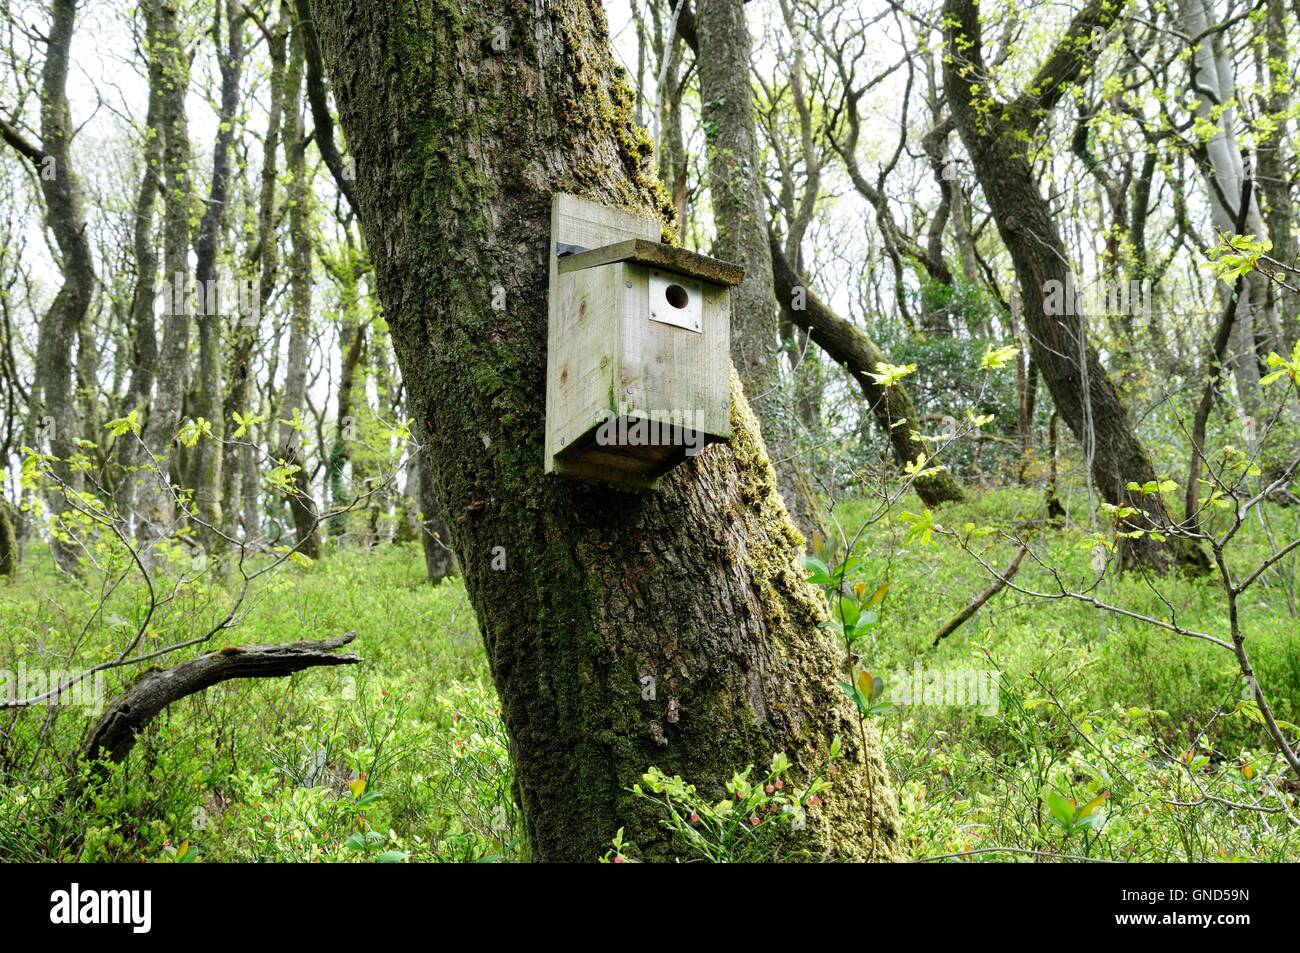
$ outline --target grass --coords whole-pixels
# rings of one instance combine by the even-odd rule
[[[90,715],[76,710],[0,712],[0,859],[95,861],[511,861],[520,856],[508,750],[470,605],[459,580],[428,587],[418,546],[339,551],[310,566],[290,563],[258,579],[234,629],[218,635],[215,645],[325,637],[355,629],[362,666],[314,670],[281,680],[226,683],[175,704],[150,727],[127,760],[72,822],[59,801]],[[936,649],[933,633],[990,582],[987,572],[948,540],[906,544],[905,504],[861,534],[865,583],[890,585],[861,665],[896,685],[899,672],[975,670],[995,672],[995,714],[971,706],[901,705],[875,716],[899,798],[908,853],[916,859],[955,854],[966,860],[1042,859],[1041,855],[1096,860],[1296,860],[1300,837],[1282,809],[1296,810],[1294,780],[1286,780],[1250,705],[1239,705],[1243,686],[1230,653],[1072,600],[1046,601],[1006,589]],[[15,582],[0,584],[0,668],[76,668],[107,659],[139,623],[146,594],[130,581],[115,589],[91,619],[104,591],[94,573],[78,589],[59,580],[34,551]],[[1283,584],[1295,558],[1247,594],[1244,613],[1255,669],[1280,719],[1300,721],[1300,633]],[[1027,529],[1035,553],[1073,586],[1089,578],[1092,553],[1082,527],[1036,527],[1040,495],[1008,488],[979,494],[937,514],[942,525]],[[1101,583],[1101,599],[1162,618],[1172,605],[1183,625],[1222,635],[1226,626],[1223,597],[1210,579],[1147,579],[1133,573]],[[149,624],[142,650],[196,636],[228,612],[233,590],[206,575],[171,590]],[[1263,527],[1252,523],[1232,559],[1240,570],[1270,551]],[[974,545],[992,566],[1005,567],[1015,546],[994,533]],[[1015,583],[1041,592],[1052,589],[1052,574],[1028,557]],[[1300,532],[1300,513],[1274,509],[1267,514],[1277,539]],[[854,502],[835,509],[844,527],[859,526],[869,508]],[[111,672],[104,687],[111,698],[129,675]],[[1075,520],[1087,524],[1086,504],[1068,499]]]

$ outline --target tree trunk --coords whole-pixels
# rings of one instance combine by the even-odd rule
[[[37,438],[46,441],[54,459],[50,466],[58,481],[74,490],[81,486],[80,477],[69,461],[76,451],[77,427],[73,381],[73,362],[78,334],[91,302],[95,280],[93,257],[88,239],[80,185],[72,164],[71,141],[74,133],[66,90],[77,7],[77,0],[53,0],[41,81],[41,145],[28,142],[16,129],[0,119],[0,135],[35,165],[45,207],[46,224],[52,232],[61,257],[62,283],[39,327],[31,408]],[[56,538],[51,541],[52,554],[60,567],[69,571],[77,565],[77,548]],[[54,513],[64,511],[63,490],[55,490],[50,497]]]
[[[682,76],[684,42],[681,38],[680,24],[672,24],[672,34],[665,45],[663,34],[670,26],[663,14],[670,20],[677,5],[673,0],[657,0],[649,5],[655,34],[651,38],[657,55],[659,70],[656,92],[657,98],[656,156],[659,179],[669,195],[675,210],[678,240],[684,240],[688,224],[688,155],[685,148],[682,118],[682,99],[685,92]]]
[[[437,494],[432,470],[423,447],[412,457],[410,465],[415,469],[419,532],[424,555],[429,582],[435,586],[455,571],[455,556],[450,544],[450,535]]]
[[[1295,263],[1299,252],[1293,224],[1295,209],[1292,192],[1294,185],[1293,177],[1288,172],[1294,157],[1288,155],[1291,129],[1292,88],[1289,72],[1290,50],[1287,33],[1286,12],[1283,0],[1266,0],[1267,18],[1265,32],[1268,69],[1259,84],[1268,90],[1266,99],[1267,111],[1277,127],[1267,141],[1258,147],[1258,186],[1267,206],[1264,219],[1273,245],[1271,256],[1290,265]],[[1294,294],[1278,294],[1276,305],[1283,336],[1281,353],[1288,353],[1300,336],[1300,302]]]
[[[1246,176],[1245,161],[1236,139],[1235,76],[1230,52],[1224,48],[1222,32],[1209,30],[1217,24],[1211,0],[1179,0],[1180,27],[1188,37],[1200,37],[1187,60],[1189,87],[1196,99],[1195,113],[1200,121],[1217,129],[1217,135],[1205,142],[1199,163],[1215,228],[1230,234],[1235,230]],[[1240,402],[1246,418],[1258,418],[1261,411],[1260,352],[1282,347],[1272,323],[1276,320],[1271,282],[1263,271],[1253,270],[1247,274],[1236,309],[1229,362],[1234,372]],[[1248,198],[1245,231],[1261,239],[1268,236],[1256,199]],[[1220,286],[1226,295],[1227,285]]]
[[[19,562],[19,550],[13,522],[10,516],[8,503],[0,499],[0,577],[11,578],[16,575]]]
[[[343,222],[345,241],[337,259],[330,261],[328,267],[334,279],[339,299],[339,322],[340,374],[336,403],[335,431],[328,459],[327,474],[328,498],[332,506],[341,506],[345,501],[343,478],[350,456],[349,446],[355,427],[353,408],[357,371],[366,352],[367,326],[361,319],[359,281],[368,268],[364,256],[354,245],[352,223]],[[345,530],[346,514],[333,520],[341,532]]]
[[[235,138],[244,50],[243,39],[244,15],[239,0],[225,0],[227,46],[221,50],[223,2],[219,0],[214,5],[213,28],[221,77],[221,103],[218,118],[218,130],[213,149],[213,171],[208,200],[199,227],[196,249],[196,281],[204,302],[198,313],[199,349],[199,369],[194,400],[194,413],[207,419],[213,435],[203,438],[196,444],[193,489],[195,503],[201,517],[213,530],[200,527],[200,537],[210,544],[216,537],[214,531],[222,529],[221,474],[225,419],[223,413],[221,373],[222,314],[231,314],[229,301],[217,300],[211,289],[218,284],[217,262],[219,241],[223,233],[229,194],[231,148]],[[236,324],[247,317],[236,313],[232,315]]]
[[[629,789],[650,765],[684,776],[712,798],[736,769],[784,751],[806,772],[840,734],[847,766],[806,830],[784,835],[792,845],[837,858],[896,858],[899,850],[897,813],[874,740],[861,747],[856,715],[834,683],[844,661],[822,622],[826,604],[803,579],[796,533],[782,506],[755,419],[733,374],[731,445],[713,447],[669,473],[655,492],[634,494],[542,475],[551,195],[559,189],[630,209],[669,212],[648,168],[650,144],[630,120],[633,101],[610,54],[608,29],[598,0],[551,5],[455,0],[375,5],[359,0],[336,0],[317,9],[326,65],[357,166],[360,215],[413,413],[428,441],[429,461],[482,632],[512,747],[528,855],[540,860],[591,860],[603,854],[620,827],[645,858],[667,860],[680,852]],[[506,288],[506,308],[493,308],[496,288]]]
[[[159,123],[163,131],[164,210],[164,248],[163,335],[154,395],[142,440],[157,472],[141,473],[140,486],[142,537],[151,542],[171,534],[175,517],[175,500],[169,486],[177,472],[174,462],[174,443],[182,422],[184,393],[188,376],[192,287],[189,264],[192,199],[189,169],[191,159],[185,100],[189,85],[189,62],[181,40],[176,4],[171,0],[147,0],[143,2],[151,55],[159,59],[163,76]]]
[[[762,184],[750,74],[750,45],[743,0],[708,0],[695,12],[702,120],[707,132],[711,198],[716,229],[713,256],[739,264],[745,268],[745,281],[732,291],[731,353],[747,397],[756,411],[777,475],[778,489],[797,526],[806,534],[825,529],[820,507],[808,483],[795,447],[792,420],[782,389],[777,305],[766,236],[768,215]]]
[[[247,417],[255,414],[250,365],[259,327],[258,321],[266,312],[276,285],[278,266],[278,250],[275,225],[278,159],[285,113],[285,65],[289,19],[283,12],[280,18],[270,29],[267,42],[270,64],[267,130],[263,138],[262,159],[258,197],[257,242],[253,253],[258,273],[257,307],[255,315],[241,315],[234,328],[230,375],[223,417],[229,422],[236,411]],[[223,483],[222,499],[227,514],[240,513],[242,528],[246,538],[260,533],[260,509],[258,503],[258,469],[255,454],[256,433],[250,428],[243,438],[228,445],[222,471]]]
[[[305,421],[297,422],[306,409],[307,367],[312,298],[311,236],[309,230],[310,193],[305,160],[306,141],[300,107],[304,64],[301,30],[294,28],[287,80],[287,102],[293,106],[286,112],[285,146],[287,170],[289,174],[290,290],[290,333],[287,358],[287,373],[281,412],[282,425],[278,455],[285,464],[296,468],[292,478],[294,489],[288,501],[295,528],[297,550],[312,559],[320,557],[320,544],[316,508],[309,479],[308,462],[303,444]]]
[[[121,410],[122,417],[135,410],[141,421],[145,420],[157,370],[158,350],[154,310],[158,263],[155,234],[155,211],[161,188],[162,145],[164,133],[160,123],[163,76],[161,60],[155,55],[147,53],[149,82],[148,111],[141,153],[141,175],[135,207],[133,226],[133,246],[136,275],[131,304],[130,357],[131,366],[128,387]],[[113,490],[118,514],[130,524],[134,521],[137,485],[139,480],[140,445],[134,434],[126,434],[116,443],[116,454],[121,473]]]

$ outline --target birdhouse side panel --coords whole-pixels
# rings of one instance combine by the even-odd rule
[[[555,457],[589,428],[598,407],[607,404],[610,393],[606,386],[599,401],[592,402],[599,388],[600,361],[616,346],[617,320],[614,309],[603,312],[609,323],[605,337],[594,341],[590,336],[597,334],[597,323],[592,307],[597,290],[586,284],[594,277],[598,286],[608,290],[611,283],[618,280],[615,267],[594,268],[562,276],[558,274],[557,246],[595,248],[631,238],[657,239],[661,226],[656,220],[566,194],[555,194],[552,201],[549,283],[546,419],[544,462],[546,473],[557,470]],[[579,326],[580,299],[587,296],[586,320]],[[609,373],[614,374],[611,360]]]
[[[552,384],[547,416],[548,429],[555,454],[562,454],[604,418],[603,411],[617,408],[618,355],[620,266],[612,265],[560,276],[556,306],[554,342],[548,356],[548,376]]]

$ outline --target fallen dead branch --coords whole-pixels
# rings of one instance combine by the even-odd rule
[[[355,639],[355,631],[334,638],[273,645],[229,646],[168,668],[145,673],[133,683],[127,691],[112,701],[90,733],[83,750],[85,757],[94,764],[122,762],[133,746],[138,732],[171,703],[221,682],[233,679],[283,677],[310,667],[357,664],[361,658],[351,654],[333,654],[335,650]]]

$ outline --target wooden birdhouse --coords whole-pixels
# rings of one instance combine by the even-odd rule
[[[729,375],[730,289],[743,279],[743,268],[659,242],[661,222],[561,193],[553,198],[549,289],[545,471],[637,489],[653,487],[656,479],[707,445],[730,438]]]

